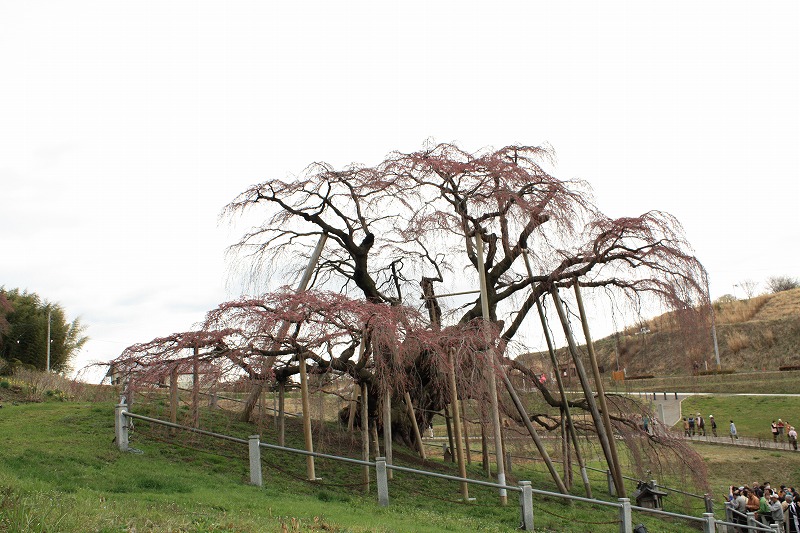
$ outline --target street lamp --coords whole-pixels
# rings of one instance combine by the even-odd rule
[[[703,276],[705,279],[706,288],[709,305],[711,320],[711,329],[715,355],[716,361],[717,370],[721,370],[721,367],[716,329],[714,307],[713,302],[711,301],[709,281],[708,276],[704,271]]]

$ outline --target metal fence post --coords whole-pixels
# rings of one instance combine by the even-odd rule
[[[770,525],[771,530],[772,528],[774,532],[779,532],[781,531],[781,527],[780,524],[776,523],[774,523]]]
[[[714,517],[713,513],[708,512],[703,515],[705,519],[703,523],[703,533],[716,533],[716,521]]]
[[[376,478],[378,495],[379,505],[385,508],[389,503],[388,480],[386,462],[386,457],[376,457]]]
[[[606,472],[607,477],[608,491],[610,496],[615,496],[616,494],[616,489],[612,475],[610,469],[607,469]]]
[[[527,531],[534,531],[534,519],[532,501],[532,489],[530,481],[520,481],[519,485],[521,489],[520,498],[521,520],[521,529]]]
[[[755,516],[755,512],[750,511],[752,512],[747,512],[747,526],[761,526],[762,524],[756,520]]]
[[[261,487],[263,485],[260,452],[260,435],[249,435],[249,456],[250,478],[250,484]]]
[[[128,451],[129,447],[128,420],[125,416],[127,410],[127,406],[124,402],[119,404],[115,408],[115,436],[117,445],[120,451]]]
[[[620,523],[620,533],[633,533],[632,516],[631,504],[629,498],[618,498],[621,505],[619,513]]]
[[[725,517],[726,515],[725,521],[731,523],[735,522],[734,521],[733,508],[733,504],[730,502],[725,502]],[[735,529],[731,526],[727,526],[728,533],[735,533]]]

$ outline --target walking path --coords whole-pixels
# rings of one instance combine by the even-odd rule
[[[667,427],[671,427],[682,420],[681,404],[683,399],[690,396],[759,396],[800,397],[800,394],[751,394],[741,393],[729,394],[696,392],[698,393],[675,393],[663,392],[639,393],[627,393],[632,396],[638,396],[649,399],[654,404],[657,416],[661,418]],[[706,437],[698,434],[692,437],[683,437],[694,442],[704,442],[716,444],[723,444],[765,449],[773,449],[789,451],[794,451],[785,436],[783,441],[774,442],[774,440],[741,436],[737,439],[731,439],[728,430],[728,424],[718,422],[717,437],[712,436],[709,422],[706,417]]]
[[[775,442],[770,439],[766,439],[740,436],[738,439],[731,439],[730,435],[722,435],[718,429],[718,436],[714,437],[709,433],[705,436],[696,435],[692,437],[684,437],[685,440],[690,440],[694,442],[703,442],[715,444],[731,445],[763,449],[773,449],[787,451],[795,451],[786,439]],[[727,432],[727,426],[723,429]]]

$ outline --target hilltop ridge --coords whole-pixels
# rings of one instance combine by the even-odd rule
[[[781,367],[800,365],[800,288],[771,294],[766,294],[744,300],[725,298],[713,303],[721,368],[738,372],[750,371],[777,370]],[[710,313],[694,309],[689,312],[668,312],[618,333],[593,341],[599,364],[606,371],[625,369],[627,376],[656,375],[689,375],[696,372],[715,369],[716,361],[713,345]],[[557,349],[559,362],[567,360],[566,347]],[[534,361],[541,357],[548,361],[545,353],[520,356]]]

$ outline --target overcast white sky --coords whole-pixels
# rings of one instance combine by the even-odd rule
[[[457,142],[467,150],[513,143],[550,144],[558,155],[557,177],[586,179],[593,185],[599,205],[611,216],[634,215],[657,208],[676,215],[710,274],[712,297],[735,292],[737,283],[780,275],[800,276],[800,3],[795,0],[768,2],[360,2],[46,1],[0,2],[0,285],[30,290],[62,305],[70,318],[81,315],[91,340],[77,357],[76,366],[112,359],[130,344],[191,327],[219,302],[238,296],[237,283],[230,283],[224,253],[240,232],[218,223],[220,209],[251,183],[299,172],[312,161],[376,164],[391,150],[416,151],[427,138]]]

